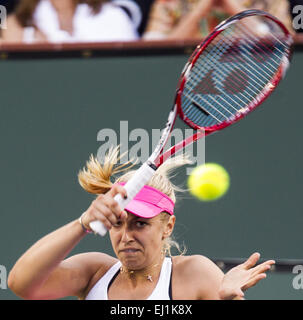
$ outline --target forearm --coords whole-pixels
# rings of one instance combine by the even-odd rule
[[[23,293],[31,292],[37,288],[41,287],[42,285],[48,278],[52,272],[65,258],[69,253],[85,235],[85,233],[77,219],[76,220],[68,224],[47,235],[38,241],[21,256],[9,274],[8,282],[9,286],[14,292]]]

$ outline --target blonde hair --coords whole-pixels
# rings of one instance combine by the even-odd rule
[[[113,185],[118,182],[127,182],[137,170],[131,170],[137,162],[135,161],[126,161],[125,163],[119,164],[118,163],[126,154],[120,155],[119,146],[110,148],[103,160],[101,164],[95,156],[91,155],[89,160],[86,164],[86,167],[81,170],[78,175],[78,180],[83,189],[88,192],[94,194],[103,194],[110,190]],[[170,179],[171,178],[171,174],[175,169],[191,162],[187,155],[179,155],[169,159],[160,166],[147,184],[148,185],[155,188],[170,197],[175,204],[176,202],[176,192],[181,192],[185,190],[173,184]],[[164,241],[163,251],[167,254],[171,256],[171,248],[175,247],[180,254],[184,254],[185,250],[181,250],[180,246],[172,237],[168,237]],[[161,218],[163,222],[167,222],[170,216],[166,213],[162,213]]]

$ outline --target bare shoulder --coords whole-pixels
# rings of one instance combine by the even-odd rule
[[[15,15],[13,14],[12,14],[8,16],[6,21],[7,23],[7,28],[2,30],[2,39],[3,41],[12,42],[21,42],[23,39],[23,34],[24,30],[22,26],[19,23]]]
[[[84,268],[86,274],[90,275],[90,278],[88,280],[88,284],[81,294],[81,298],[84,298],[91,289],[102,276],[119,260],[107,254],[98,252],[89,252],[87,253],[79,254],[71,257],[70,259],[73,259],[73,263],[78,263],[85,267]]]
[[[175,298],[183,299],[188,298],[182,296],[186,291],[186,294],[192,293],[188,299],[217,299],[219,287],[223,278],[224,274],[216,264],[208,258],[202,255],[193,255],[189,256],[179,256],[173,257],[173,281],[175,285],[176,292]],[[184,291],[184,283],[188,288]]]
[[[206,273],[207,274],[210,272],[216,272],[221,271],[215,263],[205,256],[201,255],[191,255],[189,256],[177,256],[173,257],[173,260],[174,268],[185,275],[188,274],[198,274],[202,275]]]

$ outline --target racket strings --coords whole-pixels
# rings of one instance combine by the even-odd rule
[[[284,52],[289,50],[289,46],[288,37],[285,37],[285,34],[279,30],[278,29],[276,25],[271,24],[272,28],[272,31],[269,33],[268,31],[267,35],[271,35],[280,45],[286,49],[283,51],[280,50],[278,46],[275,46],[275,50],[281,52],[279,53],[284,54]],[[243,34],[248,36],[253,35],[256,35],[256,32],[252,29],[249,26],[245,28],[243,23],[240,22],[239,24],[239,28],[243,33]],[[281,41],[281,38],[279,38],[275,35],[276,33],[280,35],[286,41]],[[249,30],[250,32],[251,33],[247,33],[246,30]],[[260,39],[255,36],[254,37],[254,38],[255,39]],[[261,47],[263,43],[261,42]],[[266,48],[268,47],[264,46],[262,46]]]
[[[185,112],[191,111],[191,118],[195,123],[199,123],[203,117],[203,111],[208,115],[209,115],[218,122],[221,122],[222,119],[218,119],[215,115],[207,109],[206,109],[204,105],[205,103],[225,119],[229,119],[222,112],[206,99],[203,98],[203,96],[195,94],[193,97],[191,94],[192,90],[199,84],[200,77],[190,77],[190,79],[187,83],[185,89],[188,89],[189,93],[188,95],[184,89],[183,95],[188,98],[188,103],[183,108]],[[221,106],[224,110],[229,111],[224,107],[221,103]],[[195,84],[191,79],[196,79],[197,81]],[[214,99],[210,94],[208,98]],[[196,97],[203,101],[197,101]],[[221,94],[220,90],[219,91]]]
[[[235,107],[226,100],[222,95],[224,92],[220,89],[217,90],[222,94],[219,96],[219,97],[227,103],[234,111],[238,112],[243,106],[243,100],[241,100],[242,104],[241,106],[236,100],[232,99],[231,99],[233,103],[237,104],[240,108],[240,109],[235,108]],[[195,70],[197,69],[193,68],[192,71],[196,76],[192,77],[196,80],[199,81],[199,72],[204,71],[200,69],[202,68],[198,68],[199,64],[196,64],[197,68],[200,70]],[[210,104],[207,100],[203,100],[219,113],[225,117],[225,119],[229,119],[228,118]],[[219,105],[231,115],[235,114],[231,112],[227,109],[221,104]],[[224,79],[224,75],[225,77],[227,75],[220,71],[218,72],[223,75],[220,79],[220,77],[218,77],[222,82]],[[218,102],[214,97],[210,96],[209,96],[213,101]],[[196,84],[190,81],[187,83],[192,84],[195,86]],[[241,93],[240,94],[244,97],[242,98],[246,99],[248,98]],[[238,84],[238,82],[237,84],[233,78],[231,82],[235,82],[237,86]],[[242,75],[241,76],[243,80],[246,80]],[[254,98],[254,97],[250,95],[250,98]],[[211,60],[211,65],[214,65]],[[193,89],[193,87],[189,88],[192,89]],[[188,94],[187,97],[189,98]],[[252,92],[255,93],[255,91]],[[231,70],[230,68],[229,71]]]
[[[201,64],[197,63],[196,64],[198,70],[195,69],[197,68],[194,68],[190,71],[192,71],[194,76],[191,79],[193,78],[198,81],[200,80],[199,73],[202,71],[203,74],[203,70],[198,66]],[[226,103],[237,112],[240,110],[236,108],[231,104],[222,96],[223,92],[221,89],[218,89],[219,93],[221,93],[221,95],[219,97],[225,101],[225,103]],[[204,99],[205,102],[212,108],[220,114],[227,120],[229,118],[220,112],[220,111],[207,101],[207,99]],[[235,114],[232,112],[231,112],[221,104],[219,103],[221,107],[225,110],[231,115]],[[193,83],[194,87],[198,85],[197,84],[189,80],[188,83],[189,85]],[[235,100],[232,101],[239,106],[241,108],[243,107]],[[210,96],[209,96],[214,102],[218,103],[214,97]],[[219,122],[220,122],[212,113],[211,115]],[[219,79],[222,81],[224,79],[223,77]],[[191,99],[190,98],[187,94],[187,98]],[[203,108],[200,104],[200,108],[203,109]],[[190,89],[193,89],[193,87],[190,87]],[[195,103],[197,103],[198,104],[196,100]]]
[[[256,68],[252,70],[254,72],[255,72],[266,81],[264,82],[260,82],[260,77],[259,79],[258,77],[258,82],[254,79],[254,75],[255,74],[251,73],[251,70],[243,65],[241,65],[242,69],[243,69],[249,73],[251,79],[258,87],[260,83],[263,85],[263,86],[267,84],[269,78],[271,78],[274,73],[275,72],[277,68],[275,68],[275,70],[270,70],[271,74],[266,73],[268,77],[266,77],[263,75],[257,70],[261,68],[261,67],[253,62],[253,63]],[[222,68],[218,69],[218,72],[224,76],[226,76],[227,75],[220,70],[223,70],[232,71],[233,67],[229,64],[225,64],[225,69],[222,65]],[[216,48],[221,52],[221,47],[225,48],[227,47],[222,44],[227,41],[222,41],[224,42],[220,44],[220,47],[215,47]],[[243,76],[241,72],[237,75],[244,81],[248,80]],[[246,61],[248,60],[244,60],[242,56],[239,56],[239,60],[244,63],[248,62]],[[248,87],[249,90],[255,95],[255,91]],[[234,78],[230,79],[234,82]],[[250,95],[250,99],[254,97]],[[216,62],[213,58],[212,60]],[[206,52],[209,53],[211,52]]]
[[[221,95],[221,96],[218,97],[226,103],[226,104],[237,112],[238,112],[243,108],[236,100],[232,99],[231,100],[241,108],[238,109],[236,108]],[[226,120],[229,118],[221,112],[220,112],[218,108],[215,107],[207,100],[208,99],[203,97],[204,102],[207,104],[219,114],[223,117],[223,121],[224,120]],[[225,107],[217,100],[219,98],[217,97],[215,98],[211,96],[207,96],[215,103],[220,105],[219,106],[232,116],[234,115],[234,113],[230,111]],[[214,118],[219,122],[220,122],[221,118],[220,120],[211,113],[208,113]],[[242,94],[242,96],[247,102],[251,101],[249,99]],[[194,103],[196,104],[203,110],[204,110],[202,105],[196,102]],[[187,94],[186,96],[192,101],[193,101]],[[243,103],[246,101],[242,100],[240,101]],[[221,89],[219,93],[223,93]],[[251,96],[251,98],[255,98],[253,97]]]
[[[227,101],[225,100],[224,98],[225,102]],[[240,104],[238,103],[237,103],[238,105]],[[242,78],[243,78],[243,77],[242,76]],[[264,78],[264,77],[263,76],[263,78]],[[236,101],[235,100],[235,102],[236,102]],[[225,109],[226,109],[226,108],[225,107]],[[235,108],[234,107],[234,109],[235,109]],[[229,113],[230,113],[230,112],[229,111]]]
[[[276,72],[277,68],[280,65],[278,64],[277,63],[277,67],[272,66],[273,68],[273,70],[271,70],[267,68],[270,72],[272,74],[267,73],[265,74],[269,77],[266,77],[259,72],[258,69],[262,69],[260,65],[256,64],[252,59],[248,61],[253,63],[252,64],[257,68],[252,71],[255,72],[266,81],[261,84],[265,85],[268,81],[268,78],[271,78],[274,72]],[[222,54],[224,54],[224,51],[221,50],[221,48],[226,49],[228,49],[228,47],[224,46],[224,43],[226,43],[226,40],[224,39],[214,47]],[[241,62],[246,63],[248,59],[248,57],[249,56],[244,56],[247,58],[245,61],[242,54],[236,57],[239,59],[240,59]],[[241,65],[241,67],[250,73],[251,76],[250,70],[243,65]],[[255,77],[251,77],[252,81],[253,81],[257,84],[258,84],[254,78]],[[245,49],[246,53],[249,53],[249,51]],[[242,76],[242,80],[243,78],[243,77],[241,73],[240,72],[240,77]],[[230,66],[230,64],[225,64],[226,66]],[[206,50],[206,52],[210,54],[210,52]],[[231,70],[231,68],[227,68],[227,69]],[[281,60],[281,57],[278,58]],[[268,54],[267,52],[264,53]],[[259,81],[261,80],[259,79],[258,79]]]
[[[241,28],[241,32],[237,32],[237,36],[242,38],[241,45],[241,51],[233,50],[233,40],[228,43],[227,37],[216,39],[216,43],[202,54],[198,59],[191,71],[191,73],[186,85],[189,93],[186,94],[187,101],[184,106],[184,111],[191,113],[191,117],[197,121],[205,121],[205,113],[210,115],[218,122],[226,120],[229,118],[222,113],[225,111],[231,116],[238,112],[252,100],[258,96],[273,77],[280,65],[273,57],[274,55],[280,62],[288,48],[285,44],[276,37],[268,40],[265,46],[257,37],[253,37]],[[213,80],[216,85],[216,89],[220,94],[215,97],[211,95],[204,96],[198,95],[201,101],[193,100],[197,95],[190,97],[190,93],[196,88],[207,71],[209,71],[209,67],[204,65],[216,66],[216,75]],[[236,58],[241,64],[241,69],[246,71],[234,73],[232,77],[229,77],[227,87],[231,89],[234,87],[239,96],[235,95],[226,95],[218,85],[218,80],[222,83],[227,74],[235,70],[235,66],[230,63],[223,63],[218,66],[218,61],[217,56],[222,57],[231,48],[236,54]],[[242,92],[238,92],[242,84],[247,82],[245,75],[248,75],[249,81],[257,86],[245,85],[244,95]],[[221,116],[216,117],[208,108],[205,108],[205,103]],[[201,108],[200,112],[195,108],[191,107],[192,100]],[[276,44],[277,40],[285,49],[285,51],[281,51]],[[262,61],[266,60],[264,63],[256,64],[256,57]],[[218,97],[223,100],[226,107],[218,101]],[[217,108],[212,105],[214,101],[216,106],[221,108],[222,112]],[[255,56],[252,56],[252,49],[254,49]],[[239,109],[235,108],[233,104],[238,105]],[[231,32],[234,38],[235,32]],[[200,116],[202,110],[204,115]],[[212,123],[208,119],[208,124]],[[219,120],[218,118],[224,118]]]
[[[216,98],[211,95],[209,95],[209,98],[213,101],[219,104],[221,107],[223,109],[228,113],[231,115],[235,114],[232,112],[219,102],[216,99]],[[222,94],[218,96],[233,109],[236,111],[238,111],[238,109],[236,108],[225,99],[222,95],[223,91],[220,89],[218,89],[219,93],[221,93]],[[201,95],[201,99],[205,101],[208,104],[219,113],[226,119],[228,119],[228,117],[222,113],[212,105],[210,103],[207,99],[202,96]],[[198,82],[199,80],[198,75],[196,70],[193,70],[194,76],[191,78],[195,78]],[[240,106],[238,102],[234,100],[233,101],[234,103]],[[200,108],[203,109],[203,108],[200,104]],[[188,94],[187,97],[189,98]],[[198,104],[197,101],[196,103]],[[223,79],[222,77],[221,79]]]
[[[260,46],[258,46],[258,50],[259,49],[265,48],[265,50],[262,50],[264,54],[265,54],[269,57],[271,57],[271,56],[268,50],[270,48],[265,47],[260,40],[254,36],[250,36],[254,33],[247,33],[247,32],[243,30],[243,35],[247,38],[251,39],[257,43],[260,43]],[[277,46],[273,49],[280,52],[283,57],[285,54],[285,52],[280,51]],[[278,55],[273,51],[272,50],[273,55],[277,57],[278,60],[282,59],[280,58],[282,57]],[[277,63],[274,59],[270,60],[278,66],[281,64]],[[274,69],[276,69],[276,66],[274,66],[269,62],[267,63]],[[265,65],[264,66],[268,71],[272,71]],[[249,52],[243,45],[243,48],[245,51],[249,53]],[[253,60],[252,62],[256,65],[256,64]],[[258,54],[258,51],[255,52]],[[239,29],[241,29],[240,26]],[[267,48],[267,52],[266,50]],[[275,38],[276,40],[276,37]],[[260,54],[259,55],[260,57]]]
[[[217,89],[221,94],[219,97],[223,100],[233,109],[237,112],[242,108],[245,101],[241,100],[242,104],[241,106],[236,100],[232,99],[232,102],[236,104],[241,108],[239,109],[236,108],[222,96],[224,93],[221,89]],[[194,79],[198,81],[199,81],[199,72],[204,71],[199,68],[199,64],[194,65],[199,69],[197,71],[196,68],[193,68],[192,71],[194,74],[193,80]],[[210,96],[209,96],[213,101],[219,103],[220,106],[225,110],[232,116],[234,113],[230,111],[217,101],[214,97]],[[205,99],[204,101],[211,107],[217,111],[219,113],[226,119],[229,119],[217,109],[214,107]],[[219,73],[223,75],[222,77],[217,77],[223,82],[225,74],[223,72],[219,71]],[[240,93],[246,101],[247,103],[249,101],[246,96],[245,96],[241,93]],[[232,83],[233,82],[237,85],[238,85],[237,78],[236,80],[232,79]],[[196,84],[190,81],[187,83],[191,84],[196,85]],[[242,80],[247,80],[242,76],[241,74]],[[250,95],[250,98],[254,98],[254,97]],[[214,65],[211,60],[211,65]],[[189,88],[193,90],[193,87]],[[188,95],[186,97],[190,98]],[[229,71],[232,69],[228,69]],[[252,92],[255,93],[255,91]]]
[[[241,101],[242,105],[240,104],[234,99],[230,97],[228,98],[235,104],[239,106],[239,109],[236,108],[229,102],[224,98],[224,92],[220,89],[218,89],[219,93],[222,95],[218,95],[216,98],[210,95],[207,97],[217,104],[219,104],[220,107],[226,111],[232,116],[234,115],[234,112],[231,112],[218,101],[218,98],[222,99],[225,103],[235,111],[238,112],[243,108],[243,104],[247,104],[250,100],[255,98],[255,96],[253,96],[247,92],[246,91],[246,95],[249,95],[250,99],[240,92],[240,96],[241,95],[243,99],[242,101],[239,97],[237,98]],[[213,109],[223,117],[223,120],[228,120],[229,117],[228,117],[221,112],[220,112],[218,108],[216,108],[208,101],[206,97],[201,96],[200,98]],[[237,87],[237,84],[238,86],[237,79],[232,78],[230,83],[234,83]],[[222,78],[226,75],[221,72],[218,72],[223,75],[222,77],[216,76],[220,79],[218,80],[224,81],[224,78]],[[220,120],[210,113],[219,123],[222,119],[220,119]],[[196,80],[199,81],[199,78],[195,77],[192,77]],[[193,71],[196,75],[197,73],[198,72],[193,69]],[[246,79],[241,75],[242,79],[246,81]],[[191,83],[195,86],[197,84],[195,83]],[[203,109],[203,108],[200,103],[200,108]],[[252,93],[256,95],[254,90]],[[215,65],[212,62],[211,65]],[[227,70],[231,71],[231,68]],[[193,90],[193,87],[189,88]],[[186,96],[190,99],[188,95]],[[196,102],[198,105],[197,101]]]
[[[218,73],[223,76],[222,77],[218,77],[218,74],[217,76],[221,82],[224,82],[225,81],[226,73],[225,73],[219,69],[217,71],[217,75]],[[196,76],[195,79],[199,79],[196,77],[199,77],[198,72],[204,71],[200,68],[198,63],[196,67],[197,67],[198,71],[194,68],[192,70]],[[238,79],[235,79],[233,76],[232,78],[231,76],[230,81],[236,85],[234,86],[238,86]],[[245,82],[247,79],[243,76],[242,72],[240,72],[236,75],[240,78]],[[226,70],[226,71],[230,72],[234,71],[233,68],[222,68],[222,70]],[[242,106],[235,100],[231,98],[231,100],[241,108]],[[247,97],[243,94],[240,91],[240,95],[245,99],[247,99]],[[217,65],[211,60],[210,62],[212,66],[213,66]],[[223,94],[225,93],[222,90],[218,89],[222,95]],[[238,109],[237,109],[231,105],[230,106],[236,111],[238,111]],[[255,91],[252,91],[252,89],[248,88],[254,95]],[[247,92],[245,93],[251,97],[249,98],[254,98]],[[221,94],[220,98],[221,98],[226,102],[227,102],[223,97]],[[256,84],[259,84],[256,82],[255,80]],[[241,102],[243,103],[242,99]]]
[[[245,63],[248,61],[248,62],[253,64],[257,69],[253,69],[253,71],[256,71],[260,77],[262,77],[267,83],[268,79],[257,70],[261,68],[260,67],[257,63],[254,62],[254,58],[250,59],[248,59],[248,55],[250,54],[250,51],[246,49],[243,48],[245,48],[243,44],[242,50],[244,50],[247,54],[246,56],[245,54],[246,61],[241,53],[238,57],[243,63]],[[271,69],[270,69],[265,65],[263,65],[271,74],[273,70],[275,71],[276,71],[277,68],[275,66],[271,65],[271,66],[273,69],[272,71]],[[242,65],[243,68],[247,71],[249,71],[249,69],[244,66],[246,65]],[[265,72],[268,77],[272,76],[270,74]]]
[[[219,122],[222,120],[220,119],[219,119],[213,114],[204,109],[203,106],[197,102],[192,100],[193,103],[194,101],[194,105],[195,105],[201,109],[202,111],[205,110],[204,112],[205,112],[211,116],[217,121]],[[222,115],[226,120],[229,118],[227,117],[221,112],[210,103],[206,100],[205,101],[206,103],[218,113]],[[188,99],[192,99],[193,98],[184,93],[184,96],[188,98]],[[196,108],[196,113],[201,113],[201,111],[197,109]],[[223,106],[221,107],[228,111],[229,110],[225,109]]]
[[[255,43],[260,45],[255,48],[258,49],[254,53],[262,58],[262,54],[264,54],[271,59],[274,55],[278,61],[281,60],[281,56],[285,55],[289,48],[289,44],[287,42],[287,38],[285,42],[281,41],[275,34],[275,32],[278,33],[285,39],[285,35],[281,31],[281,29],[279,33],[275,24],[272,29],[276,29],[276,30],[266,34],[266,36],[259,38],[256,36],[256,32],[248,26],[241,22],[237,26],[241,32],[241,36],[245,39],[251,39]],[[268,62],[273,69],[280,65],[276,60],[272,59],[270,60],[277,65],[275,66]],[[278,42],[282,47],[286,49],[282,52],[277,45],[272,45]],[[271,71],[265,64],[264,67]],[[274,41],[268,36],[270,36],[276,41]],[[279,51],[280,55],[275,53]],[[246,48],[246,52],[250,53],[249,52]],[[245,47],[243,45],[243,50]],[[261,50],[263,52],[260,54]]]

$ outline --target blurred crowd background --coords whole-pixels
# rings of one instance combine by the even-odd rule
[[[257,8],[268,12],[279,18],[292,33],[302,32],[303,27],[294,29],[293,19],[303,8],[303,0],[3,0],[0,4],[6,7],[7,13],[6,28],[2,28],[0,38],[2,43],[72,42],[98,42],[121,41],[153,40],[170,39],[187,39],[200,38],[207,35],[219,22],[230,16],[246,9]]]

